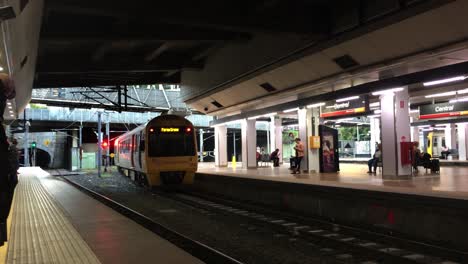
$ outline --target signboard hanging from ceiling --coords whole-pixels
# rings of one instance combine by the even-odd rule
[[[445,118],[450,117],[463,116],[468,115],[468,102],[457,102],[455,103],[443,103],[426,105],[420,106],[420,119],[424,119]]]
[[[338,117],[355,115],[364,114],[369,112],[369,99],[367,95],[362,96],[357,96],[356,98],[340,102],[332,101],[327,102],[321,109],[322,109],[320,117],[325,118],[333,118]]]

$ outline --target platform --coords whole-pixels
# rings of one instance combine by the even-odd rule
[[[242,169],[239,162],[234,170],[229,163],[229,167],[215,167],[213,163],[199,163],[199,173],[256,179],[275,181],[338,187],[389,192],[449,198],[463,199],[468,201],[468,167],[457,166],[441,167],[440,174],[433,174],[422,169],[418,173],[411,177],[383,177],[379,171],[375,174],[367,174],[368,166],[363,164],[340,164],[341,171],[337,173],[304,173],[297,175],[291,175],[287,165],[283,165],[277,168],[271,166],[254,169]]]
[[[81,192],[59,178],[54,177],[37,167],[20,169],[19,183],[15,194],[13,212],[11,216],[11,232],[7,249],[6,263],[152,263],[156,260],[160,263],[202,263],[201,261],[132,221]]]

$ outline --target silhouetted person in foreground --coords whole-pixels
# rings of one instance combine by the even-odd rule
[[[0,153],[0,246],[2,246],[7,239],[7,228],[6,223],[10,210],[14,192],[17,182],[18,157],[16,147],[10,148],[3,124],[3,116],[6,106],[6,100],[14,98],[15,94],[14,86],[11,79],[5,74],[0,74]]]

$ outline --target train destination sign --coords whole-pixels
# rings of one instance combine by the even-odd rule
[[[441,103],[437,104],[425,105],[420,107],[420,119],[427,119],[442,118],[468,115],[468,102],[458,102],[454,103]]]
[[[180,132],[180,129],[178,128],[166,128],[162,127],[160,131],[163,133],[175,133]]]
[[[325,106],[322,107],[322,111],[319,117],[326,118],[330,118],[344,116],[352,115],[363,114],[369,111],[369,103],[368,96],[359,96],[358,98],[340,102],[333,101],[327,102]]]

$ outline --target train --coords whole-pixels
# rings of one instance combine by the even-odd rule
[[[194,180],[194,175],[198,168],[197,145],[195,130],[192,123],[184,117],[175,115],[161,115],[151,120],[147,123],[134,129],[116,138],[114,145],[115,154],[114,161],[118,169],[137,183],[144,186],[153,187],[164,185],[185,184],[192,184]]]

